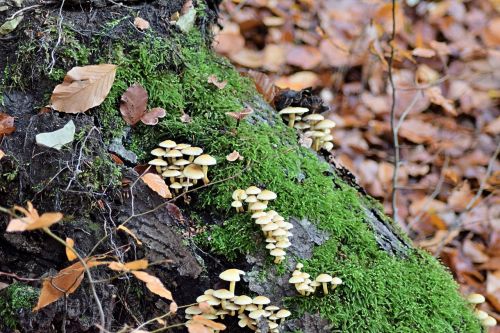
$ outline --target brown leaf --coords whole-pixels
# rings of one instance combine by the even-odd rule
[[[264,99],[269,103],[273,101],[277,94],[279,93],[280,89],[274,85],[274,80],[267,75],[261,72],[253,70],[250,70],[245,74],[254,80],[255,85],[258,92],[263,95]]]
[[[157,174],[151,173],[145,173],[141,178],[148,187],[157,193],[163,198],[172,198],[172,195],[168,187],[162,177]]]
[[[113,161],[114,162],[119,165],[123,165],[124,163],[122,159],[118,156],[116,154],[110,153],[109,154],[110,156]]]
[[[126,227],[122,225],[121,225],[117,227],[117,230],[121,230],[125,232],[134,238],[134,239],[138,245],[142,245],[142,243],[138,238],[131,230]]]
[[[235,53],[229,54],[229,58],[233,61],[245,67],[251,68],[255,68],[262,67],[264,63],[264,58],[262,52],[248,49],[245,48]]]
[[[74,253],[75,252],[71,251],[68,247],[65,248],[66,254],[68,261],[72,261],[78,258],[77,257]],[[71,238],[66,238],[66,243],[69,247],[73,249],[74,247],[74,240]]]
[[[187,324],[188,330],[189,333],[210,333],[210,330],[202,324],[194,322],[190,322],[192,323]]]
[[[316,87],[320,82],[319,76],[315,73],[310,71],[302,71],[293,74],[287,77],[282,77],[276,80],[275,84],[278,88],[285,89],[287,88],[293,90],[299,91],[309,87]]]
[[[203,313],[211,313],[212,311],[212,307],[206,302],[200,302],[202,303],[198,303],[198,306]]]
[[[226,156],[226,160],[233,162],[239,159],[239,160],[243,160],[243,158],[239,153],[238,151],[234,150],[234,151]]]
[[[463,211],[472,199],[473,199],[474,195],[471,190],[469,183],[466,181],[461,185],[456,187],[451,193],[448,198],[448,205],[454,210],[458,212]]]
[[[57,85],[54,90],[51,97],[51,107],[58,111],[69,113],[79,113],[84,112],[93,107],[100,105],[104,100],[108,94],[114,81],[117,66],[110,64],[101,64],[99,65],[92,65],[81,67],[74,67],[67,73],[62,84]]]
[[[152,292],[162,297],[172,301],[173,300],[171,292],[165,288],[162,282],[156,277],[149,274],[145,272],[139,271],[132,271],[132,274],[138,279],[146,283],[146,287]]]
[[[430,58],[436,55],[436,53],[433,49],[421,48],[416,48],[412,51],[412,55],[425,58]]]
[[[322,59],[322,55],[320,51],[316,48],[311,46],[301,45],[295,45],[287,52],[286,57],[286,62],[291,65],[296,66],[308,70],[316,68],[320,64]]]
[[[463,250],[464,255],[468,257],[474,263],[484,263],[488,261],[489,260],[489,256],[484,253],[484,246],[476,242],[474,242],[469,239],[465,239],[463,243],[462,252]]]
[[[162,108],[157,107],[152,109],[141,117],[141,120],[144,124],[149,125],[154,125],[158,124],[159,118],[162,118],[166,116],[166,110]]]
[[[15,206],[14,209],[19,212],[23,213],[25,217],[17,219],[12,219],[7,227],[6,232],[16,232],[30,230],[40,229],[49,227],[53,224],[59,222],[63,217],[63,213],[45,213],[40,216],[37,211],[28,200],[28,209],[22,208],[24,207]]]
[[[148,260],[142,259],[126,263],[114,262],[112,262],[108,264],[108,268],[109,268],[116,271],[124,271],[128,272],[129,271],[142,270],[147,268],[149,263],[148,264]]]
[[[148,95],[146,90],[139,84],[135,84],[130,86],[121,97],[120,111],[124,120],[130,125],[134,125],[138,123],[141,119],[145,113],[147,108]]]
[[[8,135],[14,132],[15,131],[14,122],[14,117],[8,115],[8,114],[0,112],[0,138],[4,135]]]
[[[402,123],[399,132],[400,136],[413,142],[419,144],[427,142],[431,142],[434,138],[438,131],[433,125],[417,119],[409,119]]]
[[[192,319],[194,322],[199,323],[209,328],[216,330],[225,330],[226,328],[226,326],[220,323],[215,322],[211,320],[205,318],[199,315],[195,315]]]
[[[140,17],[136,17],[134,20],[134,26],[140,30],[142,30],[142,31],[150,28],[150,25],[148,21]]]
[[[218,88],[218,89],[222,89],[227,85],[227,81],[219,81],[216,75],[210,75],[207,80],[207,82],[212,84]]]
[[[440,105],[447,112],[452,115],[456,116],[457,112],[455,108],[452,100],[448,99],[447,99],[443,96],[439,87],[430,87],[432,88],[425,89],[424,92],[425,94],[433,104]]]

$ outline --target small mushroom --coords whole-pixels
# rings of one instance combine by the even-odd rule
[[[177,194],[181,188],[182,189],[183,186],[179,182],[175,182],[169,185],[170,188],[174,189],[174,190]]]
[[[242,296],[237,296],[235,300],[234,299],[234,304],[241,306],[238,313],[240,314],[243,313],[247,305],[248,305],[252,304],[252,298],[249,298],[251,297],[244,295],[240,295]]]
[[[245,191],[247,195],[256,195],[260,193],[261,191],[262,190],[255,186],[250,186],[250,187],[245,190],[247,191]]]
[[[251,209],[252,204],[256,203],[258,201],[256,196],[254,195],[248,195],[246,199],[245,200],[245,201],[248,205],[248,211],[252,210]]]
[[[182,144],[177,144],[175,147],[176,150],[181,150],[192,146],[190,144],[180,143]]]
[[[245,275],[245,272],[241,270],[237,269],[229,269],[225,271],[221,273],[220,272],[219,278],[230,283],[229,291],[233,293],[234,293],[235,289],[235,283],[241,280],[240,275]]]
[[[311,125],[313,126],[317,124],[320,121],[324,120],[324,118],[322,115],[318,114],[310,114],[306,116],[302,119]]]
[[[236,209],[237,212],[241,212],[244,211],[242,207],[242,203],[243,202],[239,201],[236,200],[231,203],[231,206]]]
[[[266,312],[266,311],[261,309],[257,309],[257,310],[250,312],[249,315],[250,318],[256,320],[264,316]]]
[[[265,210],[267,207],[267,205],[259,201],[257,201],[249,207],[250,211],[260,212]]]
[[[315,280],[318,282],[322,284],[324,293],[325,295],[328,294],[328,283],[331,283],[333,279],[331,275],[325,274],[321,274],[317,276]]]
[[[183,175],[187,178],[193,180],[193,183],[196,184],[196,181],[203,178],[204,176],[203,171],[202,171],[200,166],[193,164],[189,164],[191,165],[186,166],[183,171]]]
[[[162,148],[156,148],[151,151],[151,153],[152,155],[158,157],[163,157],[165,155],[166,151]]]
[[[262,226],[262,228],[261,228],[264,233],[266,233],[267,237],[272,237],[273,235],[273,231],[279,229],[278,225],[272,222],[270,223],[268,223]]]
[[[216,159],[211,156],[207,154],[203,154],[194,159],[194,163],[201,166],[204,174],[204,183],[207,184],[209,183],[208,172],[208,167],[216,164]]]
[[[234,293],[226,289],[218,289],[220,290],[216,290],[213,292],[213,296],[221,300],[221,305],[222,309],[226,310],[226,301],[234,297]]]
[[[293,128],[296,117],[296,115],[300,115],[305,113],[309,111],[309,109],[301,107],[287,107],[279,111],[280,116],[281,115],[286,115],[289,117],[288,126]]]
[[[291,315],[291,312],[285,309],[281,309],[276,313],[276,317],[279,319],[281,319],[280,324],[283,324],[284,320]]]
[[[485,319],[481,321],[482,325],[486,327],[495,327],[497,324],[497,322],[495,318],[491,316],[487,315],[489,316]]]
[[[334,290],[338,285],[344,284],[343,283],[342,279],[341,279],[337,277],[333,277],[331,282],[332,286],[333,287],[330,289]]]
[[[276,193],[273,192],[269,190],[263,190],[262,192],[257,195],[257,199],[261,201],[265,204],[267,205],[269,200],[275,200],[277,197]]]
[[[235,200],[241,201],[246,199],[247,198],[247,194],[246,194],[245,190],[242,189],[238,189],[234,191],[232,195],[232,199]]]
[[[277,248],[274,249],[270,251],[270,255],[275,257],[274,263],[279,264],[281,263],[284,258],[286,254],[286,253],[283,249]]]
[[[225,310],[219,310],[217,311],[216,311],[215,315],[218,316],[222,319],[226,318],[225,317],[225,315],[229,314],[229,311]]]
[[[169,149],[175,148],[177,144],[174,141],[170,140],[166,140],[159,143],[160,148],[161,147]]]
[[[168,164],[167,162],[162,159],[158,158],[157,158],[148,162],[148,164],[156,167],[156,171],[160,174],[162,173],[161,167],[167,166]]]
[[[262,212],[257,212],[252,214],[251,217],[251,218],[256,219],[260,218],[261,217],[266,216],[267,214],[266,212],[260,211]]]
[[[262,310],[264,305],[266,305],[270,303],[270,299],[264,296],[258,296],[254,298],[253,297],[252,303],[256,305],[257,305],[259,310]],[[252,318],[252,317],[250,318],[255,319],[257,318]]]
[[[190,146],[192,147],[188,147],[181,150],[181,153],[184,155],[189,156],[188,158],[190,162],[193,162],[195,156],[198,156],[203,153],[203,149],[198,147],[194,147]],[[178,147],[177,149],[179,149]]]
[[[175,177],[177,177],[181,175],[181,172],[177,170],[174,170],[168,169],[162,173],[162,177],[167,178],[169,178],[171,184],[175,183]]]
[[[230,303],[226,304],[226,310],[230,311],[230,316],[235,316],[236,312],[236,311],[240,309],[240,306],[237,305],[233,303]]]
[[[486,312],[478,309],[477,308],[474,312],[475,317],[479,320],[481,320],[481,321],[485,319],[489,316],[487,312]]]
[[[327,141],[322,144],[321,148],[326,149],[324,150],[329,151],[333,149],[334,145],[332,142]]]
[[[182,157],[183,156],[181,152],[179,150],[175,149],[171,149],[163,156],[166,157],[170,160],[171,165],[172,164],[174,164],[176,160],[176,158]]]
[[[241,319],[238,322],[238,326],[242,327],[240,328],[248,327],[252,330],[256,331],[256,327],[253,324],[251,319],[246,315],[245,314],[241,314],[237,317]]]
[[[473,294],[468,295],[467,300],[469,303],[474,305],[480,304],[485,302],[485,298],[483,295],[475,293],[471,293]]]

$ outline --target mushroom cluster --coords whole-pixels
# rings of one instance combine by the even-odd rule
[[[271,333],[279,333],[279,326],[287,317],[291,315],[290,311],[278,307],[270,304],[270,299],[264,296],[257,296],[253,298],[246,295],[236,295],[235,290],[236,282],[242,280],[240,276],[246,274],[242,271],[237,269],[229,269],[218,275],[221,279],[230,283],[229,289],[221,289],[217,290],[209,289],[196,299],[197,305],[186,308],[185,317],[189,321],[193,316],[198,315],[211,320],[223,319],[227,316],[237,316],[239,320],[238,325],[242,328],[247,327],[257,332],[260,332],[256,325],[258,320],[266,320]]]
[[[158,148],[151,151],[151,154],[156,157],[148,163],[156,168],[156,172],[169,181],[169,186],[177,193],[183,188],[187,191],[189,187],[196,185],[199,180],[203,180],[204,184],[209,184],[208,171],[208,167],[216,164],[216,159],[207,154],[203,154],[203,149],[198,147],[194,147],[189,144],[178,144],[171,140],[165,140],[160,143]]]
[[[312,140],[311,148],[316,151],[323,149],[330,151],[333,147],[333,137],[330,130],[336,126],[334,121],[326,119],[320,114],[313,113],[303,116],[309,111],[307,108],[299,107],[287,107],[278,112],[283,116],[288,123],[288,126],[304,132],[304,136]]]
[[[481,321],[482,325],[486,327],[494,327],[498,324],[495,318],[491,316],[486,312],[477,308],[478,305],[483,303],[485,302],[485,298],[482,294],[472,293],[474,294],[470,294],[467,298],[467,301],[471,304],[474,310],[474,313],[477,319]]]
[[[319,275],[314,279],[310,279],[310,274],[301,271],[303,264],[299,263],[296,266],[296,270],[292,273],[292,277],[289,279],[289,283],[293,284],[299,293],[304,296],[308,296],[316,292],[316,289],[321,286],[323,291],[325,295],[329,293],[329,283],[331,286],[331,290],[333,290],[339,285],[343,283],[341,279],[324,273]]]
[[[283,261],[286,255],[286,249],[292,245],[289,239],[293,235],[290,231],[294,226],[285,220],[280,214],[273,210],[266,211],[269,201],[276,200],[277,194],[269,190],[262,190],[255,186],[251,186],[245,190],[241,189],[235,190],[232,195],[233,201],[231,205],[235,208],[237,212],[245,212],[244,204],[248,204],[246,211],[252,213],[251,217],[261,229],[264,235],[267,244],[266,248],[270,251],[270,255],[274,257],[274,263],[279,264]]]

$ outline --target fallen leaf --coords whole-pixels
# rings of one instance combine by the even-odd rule
[[[463,247],[462,248],[464,255],[466,255],[473,263],[477,263],[479,264],[487,262],[489,260],[489,256],[484,253],[484,247],[477,243],[472,241],[469,239],[465,239],[463,243]]]
[[[165,288],[163,284],[158,278],[151,275],[145,272],[139,271],[132,271],[132,274],[138,279],[146,283],[146,287],[152,292],[162,297],[172,301],[173,300],[171,292]]]
[[[17,219],[12,219],[7,227],[6,232],[15,232],[45,228],[49,227],[53,224],[59,222],[63,218],[63,214],[58,212],[54,213],[45,213],[40,216],[37,210],[33,207],[32,203],[28,201],[27,205],[28,209],[18,206],[14,206],[14,210],[23,213],[25,217]]]
[[[52,132],[42,133],[36,135],[36,143],[42,146],[59,150],[65,145],[69,143],[73,142],[75,133],[75,125],[71,119],[66,125],[58,130]]]
[[[1,282],[0,283],[0,291],[8,287],[9,285],[9,284]]]
[[[234,150],[234,151],[226,156],[226,160],[233,162],[237,160],[243,160],[243,158],[239,153],[238,151]]]
[[[207,319],[202,316],[198,315],[195,315],[192,319],[194,322],[199,323],[209,328],[216,330],[225,330],[226,328],[226,326],[220,323],[215,322],[211,320]]]
[[[126,263],[114,262],[112,262],[108,264],[108,268],[109,268],[116,271],[125,271],[125,272],[141,270],[145,269],[149,266],[148,260],[142,259]]]
[[[432,88],[425,89],[424,92],[425,94],[433,104],[440,105],[444,110],[452,115],[456,116],[457,112],[454,106],[454,104],[452,100],[448,99],[443,96],[439,87],[430,87]]]
[[[233,61],[245,67],[252,68],[258,68],[264,66],[264,57],[261,51],[252,50],[245,48],[237,52],[229,54],[229,58]]]
[[[157,174],[151,173],[145,173],[141,178],[148,187],[157,193],[163,198],[172,198],[172,195],[167,185],[163,179],[162,177]]]
[[[20,15],[16,17],[3,23],[0,27],[0,36],[3,35],[5,35],[15,30],[21,21],[22,21],[23,17],[24,16]]]
[[[437,128],[433,126],[433,125],[417,119],[409,119],[402,123],[399,132],[400,136],[412,142],[420,144],[432,141],[438,132]]]
[[[1,149],[0,152],[0,161],[5,155],[5,154]]]
[[[222,89],[227,85],[227,81],[219,81],[216,75],[210,75],[207,80],[207,82],[212,84],[218,88],[218,89]]]
[[[303,45],[296,45],[290,48],[286,55],[286,61],[288,64],[308,70],[316,68],[320,64],[322,60],[322,55],[320,51],[316,48],[311,46]]]
[[[203,313],[211,313],[212,311],[212,307],[206,302],[200,302],[202,303],[198,303],[198,306]]]
[[[162,118],[166,116],[166,110],[162,108],[157,107],[152,109],[141,117],[141,120],[144,124],[149,125],[154,125],[158,124],[159,118]]]
[[[8,115],[8,114],[0,112],[0,139],[3,135],[7,135],[12,133],[15,131],[14,122],[14,117]]]
[[[130,125],[134,125],[138,123],[141,119],[145,113],[147,108],[148,95],[146,90],[139,84],[135,84],[130,86],[121,97],[120,111],[125,122]]]
[[[187,113],[183,113],[180,117],[181,122],[185,123],[189,123],[193,120],[192,119]]]
[[[500,134],[500,116],[488,124],[487,125],[485,128],[485,131],[490,134],[495,135],[496,135]]]
[[[259,93],[263,95],[264,99],[269,103],[273,101],[276,95],[279,93],[280,89],[274,84],[274,80],[264,73],[253,70],[250,70],[245,74],[252,78],[255,84],[256,88]]]
[[[126,227],[122,225],[121,225],[117,227],[117,230],[121,230],[129,234],[130,236],[134,238],[134,239],[138,245],[142,245],[142,243],[138,238],[131,230]]]
[[[119,165],[124,165],[124,163],[122,159],[118,156],[116,154],[110,153],[109,154],[112,161],[113,159],[113,162]]]
[[[72,261],[76,259],[77,259],[77,257],[74,253],[74,252],[70,250],[74,248],[74,240],[71,238],[66,238],[66,242],[67,246],[65,249],[66,254],[68,261]],[[71,249],[69,249],[70,247]]]
[[[212,331],[203,325],[199,323],[194,322],[190,322],[192,323],[186,324],[189,333],[209,333]]]
[[[279,88],[284,89],[288,88],[292,90],[296,90],[299,91],[309,87],[313,87],[317,86],[320,82],[319,77],[316,73],[309,71],[301,71],[286,77],[286,76],[280,78],[276,80],[275,85]]]
[[[150,25],[148,21],[140,17],[136,17],[134,20],[134,26],[140,30],[142,30],[142,31],[150,28]]]
[[[112,64],[101,64],[99,65],[92,65],[81,67],[73,67],[66,75],[62,84],[57,85],[54,90],[51,97],[51,107],[57,111],[69,113],[79,113],[84,112],[93,107],[100,105],[104,100],[108,94],[114,82],[117,66]]]
[[[464,183],[456,187],[451,193],[448,198],[448,204],[454,211],[459,212],[464,210],[472,199],[473,199],[474,195],[471,190],[469,183],[466,180]]]
[[[416,48],[412,51],[412,55],[415,56],[426,58],[430,58],[436,55],[436,51],[432,50],[434,49],[420,48]]]

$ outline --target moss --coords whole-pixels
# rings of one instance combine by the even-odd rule
[[[38,290],[32,287],[16,282],[8,287],[0,293],[0,329],[3,328],[16,329],[17,325],[19,311],[31,309],[35,304],[38,297]]]

